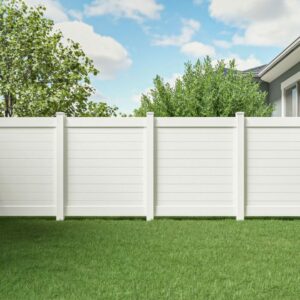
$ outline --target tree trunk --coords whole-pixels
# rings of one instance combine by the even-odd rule
[[[13,113],[13,99],[11,94],[9,92],[7,95],[6,93],[4,97],[5,99],[5,117],[12,117]]]

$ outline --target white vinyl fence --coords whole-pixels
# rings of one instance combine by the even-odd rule
[[[243,113],[237,113],[235,118],[155,118],[151,112],[144,118],[66,118],[63,113],[58,113],[56,118],[0,118],[0,216],[56,216],[57,220],[63,220],[65,216],[145,216],[149,221],[156,216],[233,216],[242,221],[245,216],[300,216],[300,118],[244,118]]]

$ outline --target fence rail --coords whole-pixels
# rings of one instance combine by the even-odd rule
[[[300,118],[245,118],[243,113],[238,113],[232,118],[155,118],[152,112],[144,118],[66,118],[63,113],[57,113],[56,118],[0,118],[0,216],[56,216],[57,220],[63,220],[65,216],[143,216],[150,220],[157,216],[231,216],[241,220],[248,216],[300,216]]]

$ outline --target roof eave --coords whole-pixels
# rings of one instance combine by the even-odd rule
[[[273,68],[275,66],[292,52],[298,47],[300,46],[300,35],[296,40],[291,43],[288,47],[273,59],[258,75],[260,78]]]

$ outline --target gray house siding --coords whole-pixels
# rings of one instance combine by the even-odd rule
[[[273,116],[281,116],[281,83],[298,72],[300,72],[300,63],[297,64],[287,71],[270,83],[269,84],[269,94],[268,98],[270,103],[274,104],[274,109]]]
[[[267,92],[266,101],[268,103],[270,103],[269,96],[269,83],[263,81],[259,79],[258,81],[260,85],[260,89],[264,92]]]

